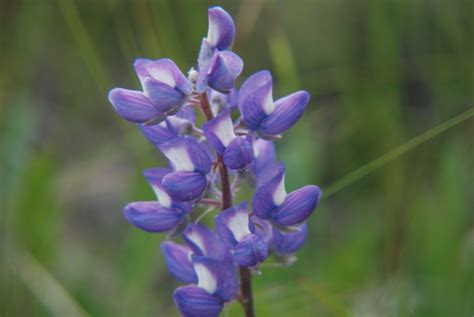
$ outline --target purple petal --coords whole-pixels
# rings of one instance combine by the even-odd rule
[[[171,129],[167,119],[158,124],[153,125],[149,125],[139,124],[139,128],[141,131],[150,142],[156,146],[162,144],[171,140],[178,136],[177,132],[172,128]]]
[[[241,266],[247,267],[256,265],[264,261],[268,254],[268,247],[266,242],[256,234],[251,234],[244,237],[237,245],[234,249],[233,257],[236,262]]]
[[[272,82],[270,74],[266,70],[253,75],[244,82],[239,94],[239,107],[241,111],[243,120],[251,130],[257,130],[261,122],[270,114],[274,111],[275,107],[272,96]]]
[[[143,174],[145,178],[151,186],[155,193],[161,205],[168,208],[171,208],[173,203],[170,196],[166,192],[162,184],[162,180],[168,173],[174,172],[170,169],[164,168],[151,168],[143,170]]]
[[[192,225],[189,225],[183,233],[183,237],[186,242],[196,255],[205,255],[214,258],[218,259],[222,259],[228,256],[228,250],[223,242],[219,240],[215,234],[202,224],[196,224]]]
[[[170,115],[175,114],[179,109],[179,108],[185,100],[186,96],[175,89],[164,83],[158,81],[150,77],[145,78],[143,83],[143,87],[145,94],[150,100],[156,109],[165,114]]]
[[[238,205],[220,212],[215,218],[216,228],[217,232],[222,240],[230,247],[233,248],[241,240],[247,235],[251,234],[249,222],[249,218],[246,201]]]
[[[202,127],[207,140],[219,155],[223,155],[225,149],[236,137],[234,130],[233,123],[230,114],[230,109],[225,109],[214,118],[204,123]]]
[[[109,92],[109,100],[119,115],[126,120],[137,123],[143,123],[154,119],[160,116],[161,112],[155,108],[147,97],[142,93],[138,91],[128,90],[119,88],[115,88]]]
[[[254,159],[252,162],[251,169],[259,182],[261,180],[261,176],[266,169],[271,166],[276,162],[276,153],[274,145],[272,141],[262,140],[264,139],[257,139],[253,144]]]
[[[234,139],[224,151],[223,159],[226,166],[230,168],[235,170],[245,168],[253,159],[253,148],[251,142],[247,139],[243,137],[239,137]]]
[[[264,70],[255,73],[246,79],[242,85],[239,92],[237,101],[240,108],[245,99],[248,95],[252,93],[256,90],[267,84],[272,82],[272,77],[270,71]]]
[[[181,282],[186,283],[197,283],[197,276],[195,272],[193,264],[191,262],[191,257],[192,251],[186,246],[181,245],[171,241],[166,241],[161,244],[161,249],[166,263],[169,271],[173,276]]]
[[[274,165],[274,166],[269,173],[273,175],[271,179],[266,183],[258,188],[254,196],[252,204],[253,210],[256,216],[263,219],[268,219],[271,215],[272,211],[274,210],[285,201],[286,196],[286,192],[284,186],[284,176],[285,168],[283,164],[279,163]]]
[[[148,168],[150,169],[146,169],[142,172],[145,178],[153,188],[163,188],[162,183],[163,178],[168,174],[174,171],[168,168]]]
[[[267,135],[277,135],[286,131],[296,123],[302,115],[309,101],[310,95],[305,91],[298,91],[288,96],[278,99],[275,103],[276,110],[261,122],[260,131]]]
[[[158,60],[149,62],[144,65],[147,73],[155,80],[172,88],[185,95],[189,95],[192,91],[192,85],[188,79],[184,75],[177,66],[171,59],[164,58]]]
[[[272,249],[275,253],[286,255],[295,253],[298,249],[302,247],[306,239],[307,235],[307,225],[305,222],[297,231],[285,232],[279,230],[273,227],[273,240]]]
[[[198,69],[200,73],[209,63],[213,55],[214,54],[213,49],[205,37],[202,41],[198,57]]]
[[[217,295],[225,301],[229,301],[235,297],[237,291],[236,282],[236,275],[234,274],[230,276],[227,271],[235,271],[235,268],[232,262],[221,261],[205,256],[197,256],[192,256],[192,261],[199,281],[198,286],[204,289],[211,294]]]
[[[139,58],[135,60],[134,64],[134,68],[141,83],[143,84],[144,79],[149,76],[149,75],[146,69],[146,65],[151,62],[153,61],[149,59]]]
[[[235,34],[235,26],[232,18],[225,10],[220,7],[213,7],[208,10],[209,25],[207,37],[207,40],[212,47],[221,50],[226,50],[230,48],[233,42]]]
[[[173,200],[179,202],[191,201],[199,197],[203,194],[205,190],[207,185],[207,181],[206,177],[202,174],[198,172],[176,171],[165,176],[162,183],[163,187]]]
[[[185,214],[182,210],[178,209],[167,208],[155,201],[150,201],[148,202],[134,202],[127,205],[124,210],[124,216],[130,223],[143,230],[149,232],[165,232],[170,230],[177,226],[181,221]]]
[[[169,142],[165,143],[160,146],[160,149],[163,153],[171,162],[177,171],[194,171],[206,174],[211,170],[212,162],[206,149],[206,146],[200,143],[191,137],[179,137]]]
[[[211,63],[208,73],[208,83],[210,87],[218,91],[226,93],[230,92],[234,88],[235,80],[241,73],[243,69],[243,62],[241,58],[233,52],[229,51],[217,52]]]
[[[180,313],[184,317],[218,317],[223,307],[222,300],[215,296],[211,295],[201,288],[194,285],[189,285],[187,286],[183,286],[176,289],[173,295],[173,299]]]
[[[195,171],[202,172],[200,173],[206,174],[210,172],[212,165],[212,161],[211,161],[207,147],[204,144],[200,143],[193,138],[188,138],[187,146],[187,150],[189,154],[189,156],[195,167]]]
[[[307,219],[315,209],[319,201],[321,192],[319,187],[312,185],[308,185],[292,192],[286,196],[285,202],[272,212],[271,218],[274,223],[285,226],[290,226],[298,224]]]
[[[257,217],[253,214],[250,219],[253,224],[255,229],[254,232],[270,246],[272,244],[273,238],[273,228],[272,224],[268,221]]]

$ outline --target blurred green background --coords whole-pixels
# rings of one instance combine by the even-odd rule
[[[207,6],[220,4],[235,17],[238,34],[233,48],[246,62],[242,78],[260,69],[271,69],[275,78],[274,96],[281,96],[297,89],[307,89],[313,96],[303,120],[277,144],[279,158],[287,163],[287,186],[290,190],[309,183],[321,185],[325,196],[315,214],[311,217],[309,239],[291,269],[264,264],[254,281],[257,316],[474,316],[474,77],[474,1],[434,0],[353,1],[349,0],[226,1],[158,0],[117,1],[109,0],[0,0],[0,316],[177,316],[170,294],[178,284],[168,275],[158,248],[164,236],[143,233],[123,221],[121,209],[129,201],[148,200],[154,197],[141,175],[141,169],[165,164],[160,154],[144,139],[136,127],[118,118],[106,98],[110,87],[140,87],[131,65],[136,57],[173,58],[184,72],[194,65],[201,38],[207,34]],[[231,304],[222,316],[241,316],[239,304]]]

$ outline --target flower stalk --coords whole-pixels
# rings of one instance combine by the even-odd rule
[[[255,317],[254,305],[253,303],[252,280],[252,275],[250,270],[246,267],[239,266],[240,280],[240,293],[241,291],[240,301],[246,317]],[[221,155],[217,155],[220,177],[221,175],[222,193],[222,211],[232,207],[232,195],[227,168]],[[212,120],[214,117],[208,99],[206,92],[200,94],[201,107],[202,111],[205,116],[207,121]]]

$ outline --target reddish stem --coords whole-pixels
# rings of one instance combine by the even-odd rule
[[[246,317],[255,317],[254,305],[253,305],[252,282],[252,275],[249,269],[245,267],[239,267],[240,276],[241,296],[240,301]],[[224,163],[222,156],[217,155],[218,166],[221,179],[222,201],[222,210],[224,210],[232,207],[232,197],[231,188],[229,180],[228,170]],[[214,118],[208,99],[206,92],[200,94],[200,102],[202,111],[208,121]]]

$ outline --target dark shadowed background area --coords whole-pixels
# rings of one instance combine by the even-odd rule
[[[171,57],[185,71],[194,65],[201,39],[207,34],[207,6],[220,4],[234,16],[238,28],[234,49],[246,62],[241,80],[257,70],[268,69],[274,73],[274,96],[281,96],[298,89],[308,90],[313,97],[302,121],[277,144],[278,157],[287,163],[287,188],[291,190],[309,183],[321,185],[324,197],[310,221],[308,242],[298,255],[298,262],[288,269],[262,264],[261,275],[254,278],[257,316],[474,316],[474,1],[428,0],[346,1],[339,0],[235,1],[149,0],[125,1],[103,0],[0,0],[0,316],[178,316],[170,296],[177,284],[167,272],[158,247],[164,236],[143,233],[125,222],[120,211],[127,202],[153,199],[154,195],[141,175],[142,169],[166,164],[161,155],[145,140],[135,126],[118,118],[107,100],[108,90],[114,86],[140,88],[131,64],[138,57],[158,58]],[[223,316],[241,316],[239,304],[231,304]]]

